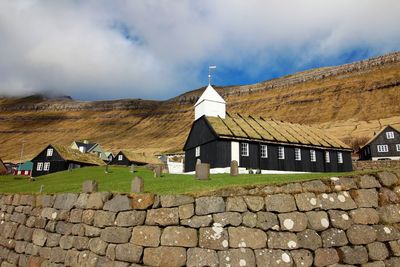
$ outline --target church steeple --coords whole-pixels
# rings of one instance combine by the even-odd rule
[[[226,103],[225,101],[210,84],[209,84],[201,96],[198,100],[195,105],[195,120],[196,120],[204,115],[206,116],[217,117],[225,118],[226,110]]]

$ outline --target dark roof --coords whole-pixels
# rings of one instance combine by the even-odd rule
[[[361,149],[368,145],[372,142],[383,132],[388,128],[391,128],[396,131],[400,134],[400,129],[396,127],[389,125],[386,126],[382,128],[369,140],[359,149]]]
[[[97,145],[97,143],[86,143],[79,141],[75,141],[75,142],[78,147],[78,148],[83,147],[84,147],[87,152],[91,152],[89,151]]]
[[[350,147],[338,139],[317,128],[305,125],[274,120],[275,119],[265,119],[261,117],[243,116],[239,114],[233,115],[227,114],[225,119],[218,117],[205,117],[210,126],[218,136],[220,138],[232,139],[265,141],[279,143],[287,143],[328,148],[352,149]]]

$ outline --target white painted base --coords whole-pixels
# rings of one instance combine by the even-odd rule
[[[307,172],[301,172],[289,171],[271,170],[261,170],[261,174],[294,174],[309,173]],[[210,174],[215,174],[230,173],[230,167],[225,167],[227,168],[214,168],[210,169]],[[239,166],[239,174],[249,174],[249,170],[248,170],[245,168],[240,168]],[[191,171],[193,172],[186,172],[182,174],[194,175],[195,173],[195,171]],[[257,171],[253,169],[253,172]]]
[[[381,160],[391,159],[389,160],[400,160],[400,156],[396,156],[398,157],[372,157],[373,162],[374,161]]]

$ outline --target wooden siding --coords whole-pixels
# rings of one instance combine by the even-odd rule
[[[359,155],[360,160],[369,160],[375,157],[385,158],[396,157],[400,157],[400,152],[396,150],[396,145],[400,143],[400,134],[398,130],[390,126],[388,126],[382,130],[375,136],[360,150]],[[378,152],[377,147],[379,145],[388,145],[388,152]],[[386,134],[388,132],[394,132],[394,139],[387,139]]]

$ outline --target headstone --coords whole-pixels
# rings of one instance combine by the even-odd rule
[[[135,172],[135,165],[133,164],[131,164],[130,168],[130,172],[133,173]]]
[[[199,163],[201,164],[196,164],[196,178],[199,180],[209,180],[210,178],[210,164],[206,163]]]
[[[237,176],[239,172],[238,166],[238,162],[236,160],[232,160],[234,161],[231,161],[230,170],[230,175],[233,176]]]
[[[134,193],[140,193],[144,191],[144,183],[143,178],[137,176],[132,180],[131,187],[131,192]]]
[[[87,193],[97,192],[98,190],[98,183],[94,180],[86,180],[88,181],[84,181],[82,187],[82,192]]]
[[[201,164],[201,160],[199,159],[196,160],[196,165],[199,164]]]
[[[160,177],[162,172],[162,167],[160,166],[155,166],[154,171],[153,169],[154,175],[154,177]]]
[[[109,166],[107,163],[105,167],[105,172],[106,174],[109,173]]]
[[[44,185],[42,184],[40,188],[40,192],[41,194],[44,190]]]

